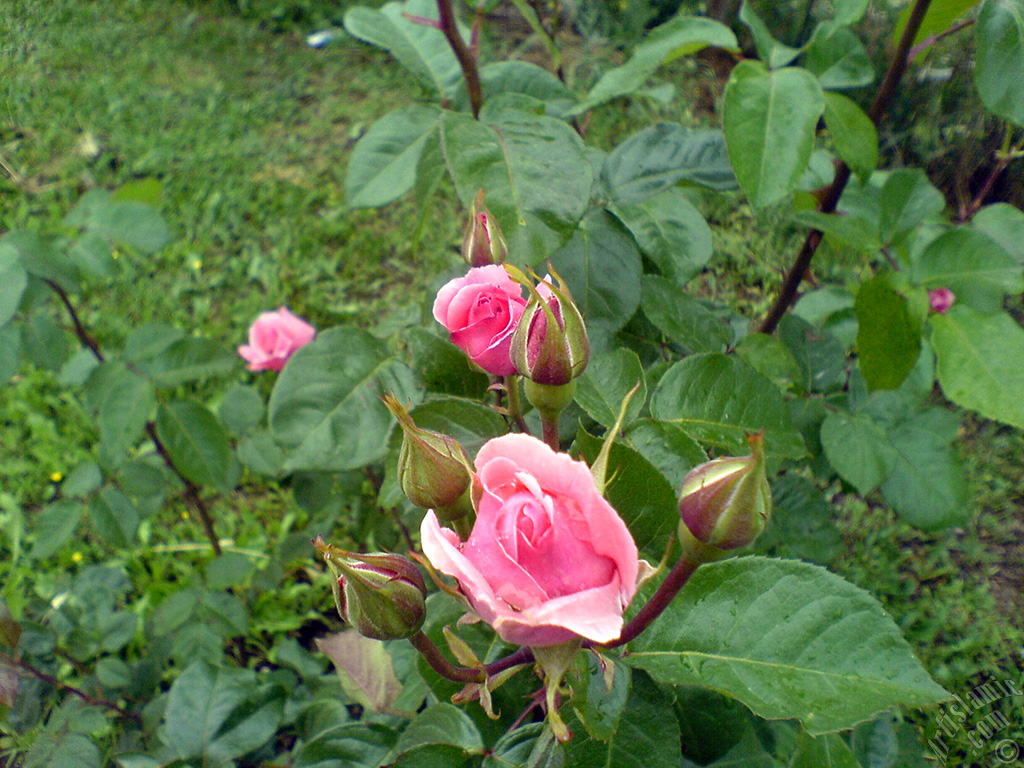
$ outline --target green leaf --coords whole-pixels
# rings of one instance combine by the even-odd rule
[[[796,315],[786,315],[779,324],[779,337],[791,353],[801,372],[800,384],[804,392],[824,393],[841,389],[846,381],[846,351],[842,344],[828,332],[811,324]]]
[[[633,239],[617,220],[603,210],[593,208],[582,221],[571,240],[551,257],[551,263],[568,284],[572,295],[585,320],[593,354],[597,354],[607,347],[611,335],[625,325],[639,306],[641,295],[641,257]]]
[[[156,425],[157,433],[176,469],[187,479],[200,486],[211,486],[225,493],[230,492],[238,480],[238,466],[225,428],[213,413],[194,400],[182,399],[159,405],[157,410]]]
[[[730,455],[746,455],[749,451],[745,435],[764,429],[768,455],[796,458],[803,456],[805,451],[802,439],[791,423],[789,412],[782,395],[769,380],[738,357],[712,353],[691,356],[672,366],[660,380],[651,400],[651,413],[655,419],[677,423],[693,438],[717,446]]]
[[[764,22],[758,15],[749,1],[744,1],[740,9],[739,20],[745,24],[750,31],[755,43],[758,56],[769,68],[776,69],[787,65],[800,55],[800,49],[793,48],[780,42],[773,37]]]
[[[785,392],[802,383],[806,377],[804,370],[798,363],[789,347],[775,336],[758,333],[751,333],[740,339],[735,348],[736,354],[773,383],[778,389]]]
[[[0,242],[0,326],[7,324],[17,313],[23,296],[28,284],[28,274],[22,265],[19,253],[12,245]]]
[[[148,357],[134,356],[137,369],[151,378],[158,389],[169,389],[183,384],[229,373],[239,365],[239,357],[221,342],[213,339],[198,337],[185,337],[170,344],[158,353]]]
[[[476,726],[466,713],[449,703],[439,703],[429,707],[417,715],[400,736],[394,747],[393,755],[398,756],[412,748],[428,744],[441,744],[455,746],[467,752],[482,752],[483,742]]]
[[[62,733],[58,739],[57,734],[45,735],[37,741],[31,750],[25,755],[22,764],[23,768],[50,768],[54,766],[75,766],[75,768],[101,768],[103,761],[98,747],[84,733]]]
[[[948,698],[946,692],[928,677],[894,623],[871,595],[820,567],[801,562],[750,557],[714,563],[701,567],[663,614],[631,644],[625,663],[647,670],[658,682],[709,687],[739,699],[759,716],[771,719],[798,718],[812,736],[851,727],[880,711],[897,706],[926,707]]]
[[[954,307],[947,314],[931,316],[932,342],[938,359],[938,378],[945,395],[960,406],[976,411],[984,416],[1024,429],[1024,368],[1020,365],[1024,357],[1024,332],[1015,320],[1005,313],[983,315],[967,307]]]
[[[986,206],[979,210],[972,220],[973,226],[995,240],[1005,251],[1016,259],[1019,263],[1024,264],[1024,212],[1008,203],[998,203]]]
[[[564,748],[554,737],[544,723],[531,723],[517,728],[503,735],[489,751],[482,764],[482,768],[561,768],[565,763]]]
[[[881,485],[889,475],[897,459],[897,453],[883,427],[865,413],[852,414],[842,411],[834,411],[827,416],[821,427],[821,441],[827,458],[842,478],[853,485],[861,495],[866,495]]]
[[[394,422],[379,398],[383,393],[392,392],[401,402],[418,400],[409,369],[399,361],[388,356],[380,341],[361,329],[338,327],[320,333],[314,341],[298,350],[278,377],[269,402],[269,423],[274,439],[289,451],[285,470],[333,471],[360,468],[384,456],[387,436]]]
[[[90,518],[95,532],[107,547],[118,549],[133,545],[140,520],[138,511],[128,495],[115,488],[108,488],[92,499],[89,509]]]
[[[13,323],[0,328],[0,384],[6,385],[17,371],[20,363],[22,331],[20,324]]]
[[[605,72],[582,101],[569,114],[579,114],[614,98],[632,94],[644,87],[648,80],[660,66],[682,56],[693,54],[709,45],[736,51],[738,45],[735,35],[727,26],[708,18],[695,16],[678,16],[649,31],[642,42],[635,48],[631,57],[624,65]]]
[[[780,201],[793,191],[808,165],[814,140],[815,127],[826,106],[821,88],[815,77],[803,69],[791,68],[770,72],[759,61],[745,60],[734,68],[726,87],[724,99],[724,117],[725,137],[730,160],[740,186],[755,207],[762,208]]]
[[[695,299],[681,292],[677,284],[667,279],[651,275],[644,275],[642,281],[642,299],[641,306],[646,316],[664,335],[666,342],[683,347],[688,353],[717,352],[723,351],[732,341],[733,330],[723,319],[716,316]]]
[[[802,475],[787,473],[773,479],[771,485],[773,504],[772,518],[765,532],[756,542],[757,553],[781,557],[797,558],[825,565],[832,563],[836,555],[844,550],[843,542],[833,517],[832,507],[814,483]]]
[[[957,435],[959,424],[958,416],[939,408],[930,408],[914,414],[890,427],[890,440],[899,455],[890,475],[881,488],[882,495],[903,520],[918,527],[933,530],[966,523],[972,514],[963,464],[951,444]]]
[[[881,191],[878,204],[880,211],[879,233],[883,244],[890,244],[896,236],[913,228],[927,219],[942,212],[945,207],[945,200],[941,192],[932,185],[924,171],[919,168],[894,170],[886,180]]]
[[[442,149],[460,199],[468,210],[479,189],[485,190],[487,205],[497,219],[508,242],[509,250],[516,263],[534,264],[548,256],[569,237],[588,205],[593,173],[580,138],[566,123],[553,118],[514,111],[501,112],[500,121],[487,125],[465,114],[445,111],[441,125]]]
[[[59,248],[55,238],[41,236],[38,232],[27,230],[15,230],[0,237],[0,241],[5,251],[12,246],[20,256],[21,264],[27,273],[45,280],[53,280],[67,292],[77,292],[79,288],[80,271],[74,263],[67,258],[62,248]],[[88,197],[89,192],[83,198]]]
[[[638,548],[644,556],[657,560],[664,555],[668,539],[676,534],[679,521],[676,491],[669,483],[640,453],[618,441],[612,448],[607,467],[608,482],[604,495],[627,525]],[[581,428],[577,434],[575,446],[588,465],[592,465],[601,448],[602,440],[594,437]]]
[[[850,29],[834,23],[826,22],[818,26],[807,47],[804,62],[807,69],[816,75],[823,89],[836,89],[855,88],[870,85],[874,79],[875,73],[869,56],[862,42]]]
[[[256,430],[262,422],[265,412],[265,406],[263,398],[258,390],[252,386],[234,383],[225,393],[217,410],[219,416],[232,433],[239,436],[248,434]]]
[[[877,224],[860,216],[843,213],[824,214],[818,211],[798,210],[791,213],[791,219],[807,227],[818,230],[847,246],[866,253],[875,254],[883,244],[879,238]]]
[[[618,768],[678,768],[681,748],[678,723],[667,696],[642,672],[633,672],[629,695],[614,732],[605,741],[595,738],[582,728],[574,728],[574,736],[566,745],[568,764],[574,766],[614,766]]]
[[[634,134],[618,145],[605,159],[599,175],[615,206],[626,206],[640,203],[684,181],[720,191],[736,189],[736,180],[727,155],[723,133],[718,130],[689,128],[673,123],[658,123]]]
[[[440,110],[430,105],[412,104],[392,111],[376,122],[356,144],[349,159],[346,171],[345,185],[348,204],[351,208],[380,207],[401,197],[412,188],[416,180],[416,171],[424,146],[439,124]]]
[[[391,657],[382,643],[362,636],[354,628],[315,640],[317,649],[333,662],[346,693],[363,706],[375,712],[385,711],[394,703],[401,691],[401,684],[395,675]]]
[[[82,504],[76,501],[60,500],[49,505],[32,520],[32,531],[35,537],[35,541],[29,553],[29,557],[34,560],[45,559],[57,552],[69,541],[77,528],[82,516]]]
[[[858,22],[864,15],[867,9],[870,0],[833,0],[832,5],[836,23],[849,25]]]
[[[96,413],[102,442],[114,453],[123,454],[134,446],[156,406],[156,395],[153,385],[143,377],[132,371],[123,363],[116,361],[101,364],[92,374],[87,383],[87,393]]]
[[[777,760],[766,749],[758,737],[751,723],[741,724],[740,738],[727,752],[714,762],[699,765],[685,758],[682,762],[682,768],[790,768]]]
[[[864,180],[877,168],[879,154],[877,131],[874,124],[855,102],[840,94],[826,91],[824,95],[826,104],[824,114],[825,123],[832,137],[837,152],[850,168]]]
[[[822,734],[816,737],[809,735],[805,730],[798,735],[797,750],[792,756],[788,764],[789,768],[862,768],[847,744],[839,734],[832,733]]]
[[[978,14],[975,34],[977,46],[975,76],[975,83],[982,102],[991,112],[1019,126],[1024,126],[1024,82],[1019,75],[1020,62],[1024,60],[1024,2],[1020,0],[984,0]]]
[[[920,354],[921,342],[921,321],[913,314],[906,298],[892,286],[889,274],[880,274],[861,285],[856,298],[855,308],[858,321],[857,345],[859,366],[870,389],[894,389],[900,385],[913,368]]]
[[[940,235],[929,243],[917,260],[913,272],[913,278],[928,289],[947,287],[956,294],[957,300],[980,312],[996,313],[1001,309],[1004,295],[1024,292],[1024,279],[1020,263],[989,236],[971,228],[959,228]]]
[[[323,732],[302,746],[294,758],[293,768],[361,768],[365,766],[382,764],[398,735],[396,729],[380,724],[351,723],[334,727]]]
[[[258,690],[254,673],[250,670],[226,667],[216,668],[201,661],[189,665],[177,678],[168,692],[162,724],[156,733],[171,754],[184,761],[200,760],[205,767],[214,768],[230,765],[232,760],[261,746],[273,736],[283,716],[283,699],[272,691],[266,692]]]
[[[22,337],[21,342],[22,350],[26,358],[37,366],[55,371],[59,370],[72,354],[70,335],[49,315],[40,313],[32,316],[21,324]]]
[[[421,385],[428,391],[451,395],[457,397],[480,398],[487,389],[489,382],[486,374],[470,370],[466,355],[452,343],[423,328],[412,328],[405,337],[414,359],[413,372]]]
[[[65,224],[82,230],[86,233],[100,236],[112,242],[128,245],[145,254],[156,252],[170,241],[170,235],[165,222],[157,210],[144,202],[126,195],[119,198],[105,190],[97,189],[84,194],[76,206],[65,218]]]
[[[606,428],[611,428],[616,422],[623,399],[636,384],[640,383],[640,389],[631,399],[624,423],[627,425],[637,418],[646,401],[647,392],[643,369],[636,352],[621,348],[595,357],[590,360],[585,371],[577,380],[575,400],[593,419]]]
[[[560,118],[564,116],[576,101],[576,97],[556,75],[530,62],[513,60],[490,63],[480,68],[480,80],[485,102],[485,106],[499,97],[508,95],[527,96],[544,110],[544,114]],[[461,109],[468,110],[468,98],[464,93],[464,80],[460,84],[454,100]]]
[[[599,659],[595,653],[586,657],[586,670],[580,670],[580,686],[574,686],[572,699],[569,703],[576,717],[583,725],[591,738],[606,741],[614,737],[629,696],[632,669],[612,658]]]
[[[434,20],[438,18],[437,5],[426,0],[409,0],[409,2],[389,2],[379,10],[361,6],[349,9],[344,15],[344,25],[347,32],[355,37],[388,50],[398,62],[413,74],[424,87],[443,97],[451,91],[461,78],[461,69],[444,35],[439,29],[412,21],[407,15]],[[460,28],[460,34],[466,39],[466,31]]]
[[[711,230],[704,218],[679,189],[669,189],[639,203],[612,207],[613,212],[631,232],[640,248],[657,266],[661,273],[681,287],[702,270],[710,260],[713,250]]]
[[[696,466],[707,461],[707,455],[697,442],[687,435],[681,426],[676,424],[648,419],[635,421],[627,431],[626,436],[630,444],[653,466],[666,478],[673,489],[680,488],[687,473]]]

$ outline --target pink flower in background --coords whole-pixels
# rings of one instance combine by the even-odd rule
[[[526,305],[521,286],[514,282],[502,266],[495,264],[471,269],[464,277],[451,280],[439,290],[433,306],[433,316],[449,331],[451,341],[467,354],[472,362],[493,375],[505,376],[516,373],[510,355],[511,338]]]
[[[290,357],[296,350],[312,341],[317,331],[311,325],[282,307],[278,310],[262,313],[249,329],[249,344],[240,346],[237,351],[248,363],[248,369],[252,371],[271,370],[280,371]]]
[[[929,300],[931,308],[936,312],[942,314],[946,313],[954,303],[956,298],[955,294],[948,288],[943,287],[929,291]]]
[[[555,451],[536,438],[521,434],[511,434],[488,441],[478,453],[472,492],[478,515],[469,539],[462,543],[453,531],[441,528],[433,511],[427,513],[421,527],[422,550],[435,567],[458,580],[460,588],[478,614],[507,642],[535,647],[557,645],[579,637],[606,643],[619,637],[623,624],[622,614],[635,593],[639,567],[638,550],[623,520],[599,493],[587,465]]]

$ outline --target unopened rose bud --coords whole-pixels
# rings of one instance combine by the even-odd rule
[[[589,359],[589,341],[583,319],[570,294],[567,284],[552,270],[557,286],[549,278],[534,287],[527,282],[531,297],[512,337],[511,350],[512,361],[518,372],[534,383],[549,386],[566,385],[583,373]]]
[[[691,537],[701,543],[722,550],[736,549],[749,545],[762,533],[770,518],[772,506],[770,487],[766,475],[762,433],[748,436],[751,452],[750,456],[721,458],[700,465],[689,472],[683,482],[679,505],[681,517],[680,536],[684,543]]]
[[[952,306],[956,299],[955,293],[948,288],[943,287],[929,291],[929,302],[931,309],[940,314],[945,314]]]
[[[347,552],[324,542],[319,536],[313,544],[324,558],[334,578],[332,589],[339,615],[362,635],[377,640],[391,640],[408,638],[416,634],[422,626],[426,611],[425,601],[426,589],[424,579],[415,565],[400,555],[388,553],[359,554]]]
[[[435,509],[443,522],[450,522],[471,510],[467,493],[472,479],[471,462],[467,454],[458,441],[449,436],[419,428],[405,408],[390,394],[381,399],[403,429],[403,438],[398,461],[398,482],[404,493],[414,505],[427,509]]]
[[[462,248],[462,256],[470,267],[481,267],[486,265],[503,263],[507,257],[507,246],[498,223],[484,204],[484,192],[482,188],[477,194],[471,208],[471,216],[466,228]]]

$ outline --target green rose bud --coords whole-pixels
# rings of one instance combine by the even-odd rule
[[[722,550],[730,550],[748,546],[762,533],[770,518],[772,506],[771,493],[766,475],[762,433],[747,436],[751,447],[751,456],[721,458],[702,464],[690,471],[683,481],[679,505],[681,517],[680,536],[685,546],[689,539]]]
[[[568,384],[583,373],[589,360],[589,341],[584,322],[564,280],[551,268],[557,286],[546,280],[534,287],[522,272],[506,267],[514,279],[525,284],[531,296],[513,335],[511,345],[511,358],[518,372],[534,383],[549,386],[560,386]]]
[[[388,553],[357,554],[348,552],[327,544],[319,536],[313,544],[324,558],[334,578],[332,589],[339,615],[362,635],[377,640],[403,639],[415,635],[423,625],[426,611],[425,603],[426,587],[423,577],[415,565],[400,555]]]
[[[484,204],[484,192],[481,188],[477,194],[471,208],[471,216],[466,228],[462,246],[462,255],[469,267],[481,267],[486,265],[503,263],[507,257],[507,246],[497,221]]]
[[[398,481],[404,493],[414,505],[427,509],[434,509],[443,522],[449,522],[462,517],[471,511],[467,493],[472,479],[471,463],[467,453],[455,438],[419,428],[405,408],[392,395],[385,395],[382,399],[403,430],[403,438],[398,461]]]

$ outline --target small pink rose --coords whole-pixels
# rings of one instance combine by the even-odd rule
[[[956,297],[954,292],[947,288],[943,287],[929,291],[929,300],[931,308],[936,312],[940,314],[946,313],[951,307],[955,301]]]
[[[489,373],[505,377],[516,372],[510,356],[511,338],[526,305],[520,286],[514,282],[502,266],[494,264],[470,269],[464,277],[451,280],[439,290],[433,306],[433,316],[449,331],[451,341],[466,353],[470,360]]]
[[[527,435],[511,434],[488,441],[478,453],[472,491],[477,517],[469,539],[462,543],[453,531],[441,528],[433,511],[427,513],[421,527],[422,550],[436,568],[456,578],[464,595],[479,615],[508,643],[538,647],[557,645],[579,637],[606,643],[619,637],[623,624],[622,614],[635,593],[639,566],[637,549],[625,523],[597,490],[588,466]]]
[[[237,351],[248,363],[248,369],[252,371],[271,370],[280,371],[290,357],[296,350],[312,341],[317,331],[309,324],[283,307],[278,310],[262,313],[249,329],[249,344],[240,346]]]

